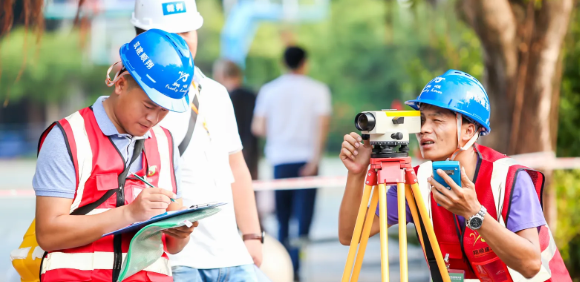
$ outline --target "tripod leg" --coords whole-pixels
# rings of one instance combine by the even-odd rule
[[[436,262],[444,282],[450,282],[450,278],[444,261],[441,252],[437,239],[434,232],[433,226],[427,212],[425,204],[421,195],[420,189],[418,183],[412,183],[411,187],[416,200],[420,215],[424,225],[435,256]]]
[[[407,243],[406,214],[405,191],[405,183],[398,183],[397,186],[398,213],[399,225],[399,241],[400,259],[399,257],[400,265],[400,282],[408,282],[408,266]]]
[[[365,185],[361,202],[358,213],[357,218],[353,232],[346,263],[341,282],[346,282],[350,280],[354,260],[356,255],[357,249],[360,239],[364,221],[365,213],[367,209],[367,205],[370,198],[370,194],[373,186]]]
[[[379,184],[379,208],[380,232],[381,254],[381,269],[382,279],[381,281],[385,282],[389,282],[389,265],[388,242],[388,236],[387,207],[387,203],[386,184]]]
[[[366,217],[363,229],[359,247],[354,266],[354,269],[352,274],[351,281],[358,281],[359,276],[367,245],[371,229],[374,219],[375,215],[375,211],[378,203],[379,197],[378,188],[374,185],[372,194],[371,203],[367,211]]]
[[[405,190],[405,195],[410,208],[411,213],[416,230],[417,228],[418,237],[423,249],[425,248],[424,246],[422,234],[421,227],[418,223],[420,219],[419,218],[418,212],[416,208],[416,204],[411,189],[410,185],[406,184],[408,185],[405,185],[406,189]]]

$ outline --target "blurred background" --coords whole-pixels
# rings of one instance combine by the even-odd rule
[[[343,176],[347,173],[337,158],[343,135],[354,130],[353,119],[359,111],[391,108],[404,109],[403,101],[416,97],[427,82],[449,69],[458,69],[469,73],[483,82],[490,97],[492,109],[492,133],[480,141],[508,155],[542,152],[569,159],[580,155],[580,24],[578,1],[574,0],[272,0],[197,0],[197,8],[204,18],[204,26],[198,31],[199,43],[195,64],[211,78],[213,64],[219,58],[228,57],[244,69],[244,86],[254,91],[283,73],[282,53],[288,45],[299,45],[308,50],[310,76],[328,85],[332,94],[332,113],[329,136],[320,176]],[[8,254],[20,244],[22,236],[34,216],[34,195],[31,191],[38,137],[47,125],[93,103],[96,98],[110,93],[104,82],[107,67],[118,60],[118,47],[134,38],[135,33],[130,21],[134,0],[84,0],[79,10],[79,1],[51,0],[0,0],[0,191],[0,281],[16,281]],[[541,168],[548,177],[545,191],[544,210],[571,275],[580,282],[580,188],[580,168],[575,165],[558,166],[542,165],[545,159],[537,159],[530,165]],[[340,245],[337,238],[338,209],[342,195],[342,186],[321,189],[317,202],[310,243],[303,254],[303,281],[339,281],[348,249]],[[361,281],[379,281],[380,261],[376,239],[369,247]],[[428,281],[428,275],[420,248],[415,245],[409,248],[414,281]],[[267,202],[260,209],[265,212],[262,223],[270,234],[276,234],[276,221]],[[272,179],[271,168],[263,158],[259,167],[260,180]],[[393,263],[396,263],[396,242],[392,240]]]

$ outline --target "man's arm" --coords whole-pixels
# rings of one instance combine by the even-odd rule
[[[330,122],[330,116],[325,115],[319,117],[318,121],[319,127],[317,139],[317,144],[315,145],[315,149],[313,157],[301,171],[300,174],[302,176],[312,176],[317,174],[318,167],[319,163],[322,158],[325,151],[326,143],[328,135]]]
[[[184,226],[165,230],[162,232],[170,236],[166,236],[167,250],[170,254],[176,254],[182,251],[185,246],[186,246],[190,239],[190,235],[195,227],[197,227],[199,223],[197,222],[193,222],[191,227]],[[177,211],[183,209],[182,199],[178,199],[172,203],[168,206],[167,211]]]
[[[269,89],[266,84],[260,91],[257,96],[254,108],[254,113],[251,128],[252,133],[257,137],[266,137],[267,131],[267,127],[266,118],[268,115],[268,105]]]
[[[262,116],[254,116],[252,122],[251,128],[254,135],[258,137],[266,137],[266,118]]]
[[[342,148],[339,156],[348,171],[347,181],[339,212],[339,242],[344,245],[349,245],[352,238],[357,216],[363,193],[364,183],[366,176],[366,171],[369,165],[372,148],[369,141],[364,141],[364,145],[360,143],[362,140],[361,136],[353,132],[344,136],[344,140],[342,144]],[[380,222],[375,214],[370,236],[373,236],[379,232],[380,228]]]
[[[40,247],[46,251],[50,251],[73,248],[85,245],[100,239],[103,234],[122,228],[138,221],[146,220],[154,216],[165,212],[170,202],[170,197],[175,197],[174,193],[158,188],[148,188],[143,190],[134,202],[129,205],[115,208],[99,214],[93,215],[70,215],[70,208],[73,200],[65,198],[36,196],[36,236]]]
[[[314,153],[312,157],[305,166],[301,169],[300,174],[302,176],[312,176],[317,175],[319,163],[322,158],[325,151],[326,142],[328,134],[330,121],[330,115],[332,111],[330,89],[325,85],[321,85],[321,87],[313,93],[315,99],[314,112],[318,117],[318,134],[316,140],[316,144],[312,144],[314,147]]]
[[[235,181],[232,185],[232,191],[237,224],[242,234],[260,234],[261,232],[258,216],[254,193],[252,186],[251,176],[241,151],[229,155],[229,162]],[[247,240],[245,243],[256,265],[260,267],[262,259],[262,246],[260,240]]]
[[[365,178],[367,174],[354,174],[348,173],[346,186],[339,212],[339,240],[342,245],[350,245],[353,235],[355,225],[362,197]],[[373,213],[374,218],[369,237],[376,235],[380,230],[380,219]],[[365,213],[367,213],[368,207]]]

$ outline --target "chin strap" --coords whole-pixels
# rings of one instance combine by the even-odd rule
[[[115,63],[111,66],[109,68],[106,75],[106,79],[105,81],[106,85],[110,87],[114,85],[119,79],[122,76],[126,74],[126,72],[119,74],[126,68],[122,67],[119,71],[117,71],[113,79],[111,80],[109,76],[110,74],[110,73],[115,66],[116,64],[121,63],[120,61]]]
[[[461,114],[457,113],[456,112],[457,128],[458,147],[454,152],[447,160],[447,161],[451,160],[452,161],[456,158],[458,154],[469,149],[477,140],[479,136],[479,130],[462,148],[460,145],[461,136],[462,118]]]

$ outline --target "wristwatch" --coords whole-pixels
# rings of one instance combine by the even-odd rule
[[[263,245],[264,241],[265,233],[266,232],[262,231],[261,234],[244,234],[242,237],[243,241],[250,240],[260,240],[260,241]]]
[[[476,230],[480,228],[481,227],[483,223],[484,217],[487,212],[486,208],[482,205],[480,211],[476,214],[474,215],[466,221],[466,226],[472,230]]]

